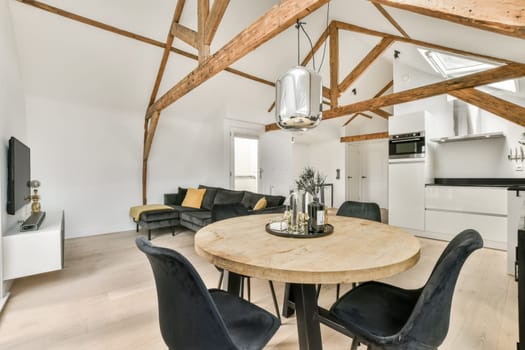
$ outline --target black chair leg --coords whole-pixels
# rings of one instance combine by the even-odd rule
[[[318,285],[317,286],[316,299],[318,300],[320,294],[321,288],[322,285],[320,284]]]
[[[251,281],[250,277],[246,277],[247,281],[247,287],[248,301],[252,302],[251,301]]]
[[[337,284],[336,289],[336,299],[337,301],[340,297],[340,284]]]
[[[171,229],[172,236],[175,236],[175,227],[172,226]]]
[[[151,240],[151,229],[148,229],[148,240],[152,241]]]
[[[138,234],[139,230],[139,225],[140,224],[136,223],[136,231]]]
[[[244,277],[239,278],[241,279],[241,284],[240,286],[241,296],[239,297],[244,298]]]
[[[218,289],[221,289],[223,281],[224,275],[224,271],[222,268],[220,271],[220,276],[218,285]]]
[[[357,350],[357,349],[359,345],[359,341],[358,343],[357,339],[354,338],[352,342],[351,349],[352,350]]]
[[[269,284],[272,296],[273,301],[276,314],[280,321],[281,321],[281,318],[279,309],[278,304],[274,287],[273,282],[269,280]]]

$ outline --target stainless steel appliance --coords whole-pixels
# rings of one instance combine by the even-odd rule
[[[419,132],[414,132],[394,135],[390,135],[389,142],[389,159],[415,158],[424,158],[425,154],[425,134],[424,130]]]

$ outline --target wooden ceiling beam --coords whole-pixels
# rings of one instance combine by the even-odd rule
[[[345,78],[341,83],[338,88],[340,94],[344,92],[363,74],[388,47],[395,41],[391,38],[383,38],[358,64]]]
[[[480,54],[458,49],[448,47],[427,42],[406,37],[393,35],[386,33],[369,29],[351,24],[339,21],[334,21],[338,28],[345,30],[359,33],[372,36],[385,37],[385,38],[389,37],[399,42],[403,42],[427,48],[449,52],[465,56],[476,58],[481,58],[483,59],[501,63],[514,63],[513,61],[500,58],[492,56]]]
[[[222,19],[229,4],[229,0],[214,0],[213,4],[208,17],[206,21],[205,27],[204,42],[205,44],[210,45],[215,35],[219,25]]]
[[[119,35],[164,49],[166,44],[156,40],[137,34],[97,21],[48,5],[38,1],[30,0],[16,0],[24,4],[35,7],[48,12],[88,25]],[[274,87],[275,83],[251,74],[243,72],[234,68],[228,67],[225,71],[266,85]],[[171,46],[170,51],[174,53],[193,60],[198,60],[198,56],[183,50]],[[182,0],[179,0],[178,7]]]
[[[374,113],[381,117],[385,119],[389,119],[387,118],[391,117],[391,113],[388,112],[381,109],[373,109],[375,110],[370,110],[370,112]]]
[[[350,118],[341,126],[343,127],[347,126],[349,123],[356,119],[359,115],[359,113],[357,113],[350,116]]]
[[[448,93],[449,94],[468,103],[476,106],[484,110],[494,114],[521,126],[525,126],[525,109],[524,107],[502,99],[480,90],[472,88],[460,90]]]
[[[379,132],[377,133],[366,134],[358,135],[341,137],[340,140],[341,143],[353,142],[370,140],[377,139],[381,139],[388,138],[389,136],[388,132]]]
[[[209,58],[210,54],[210,44],[205,41],[206,28],[206,24],[209,14],[210,7],[209,4],[209,0],[198,0],[198,23],[197,40],[197,44],[199,60],[199,65]]]
[[[456,23],[463,25],[496,33],[525,39],[525,3],[521,0],[507,0],[503,1],[485,0],[463,0],[459,1],[455,0],[372,0],[373,3],[396,8]]]
[[[198,34],[194,30],[190,29],[187,27],[178,23],[173,23],[171,31],[173,35],[187,44],[195,48],[198,48],[198,38],[197,40]]]
[[[508,65],[495,68],[481,72],[447,80],[440,82],[379,97],[336,108],[323,112],[323,120],[326,120],[360,112],[367,111],[384,107],[413,101],[425,98],[439,95],[462,89],[475,87],[505,80],[519,78],[525,76],[525,64],[512,63]]]
[[[282,0],[280,4],[276,5],[265,14],[240,33],[221,49],[179,82],[158,100],[153,105],[149,110],[149,115],[153,112],[162,110],[224,69],[295,23],[297,19],[303,18],[323,5],[329,0]]]
[[[375,110],[384,107],[413,101],[425,98],[453,92],[454,91],[476,87],[500,81],[519,78],[525,76],[525,64],[512,63],[508,65],[495,68],[481,72],[447,80],[440,82],[379,97],[331,109],[327,111],[323,111],[323,120],[327,120],[362,112]],[[265,128],[266,132],[278,129],[277,124],[268,124]]]
[[[373,2],[372,3],[381,14],[397,29],[399,33],[400,33],[406,38],[410,38],[410,37],[399,24],[388,12],[384,7],[377,3]]]
[[[338,107],[339,89],[338,85],[339,83],[339,35],[337,27],[331,24],[329,31],[330,56],[329,60],[330,66],[330,102],[332,107]]]
[[[182,14],[185,4],[185,0],[178,0],[177,3],[175,11],[174,20],[176,23],[180,22],[180,17],[181,19]]]
[[[374,95],[374,97],[378,97],[381,96],[387,91],[391,88],[393,87],[393,80],[392,80],[384,86],[379,92]]]
[[[392,80],[388,83],[382,88],[374,95],[374,99],[382,95],[387,91],[393,86],[393,80]],[[388,119],[391,115],[390,113],[385,111],[381,109],[375,109],[377,110],[372,110],[371,112],[376,114],[383,118]],[[357,117],[357,114],[353,114],[349,119],[349,120],[342,125],[342,127],[344,127]]]

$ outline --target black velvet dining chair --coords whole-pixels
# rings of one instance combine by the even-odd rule
[[[263,309],[243,299],[218,289],[207,289],[196,270],[186,258],[174,250],[152,246],[144,237],[137,237],[136,242],[137,247],[147,256],[152,268],[156,285],[160,328],[162,336],[169,349],[222,350],[258,350],[263,348],[279,328],[280,322],[275,316]]]
[[[212,222],[216,222],[218,221],[241,216],[249,215],[249,211],[243,204],[239,203],[231,203],[229,204],[217,204],[212,207]],[[244,283],[246,282],[247,287],[248,301],[251,301],[251,280],[249,276],[245,276],[241,275],[241,297],[245,296],[244,295]],[[280,314],[277,300],[274,286],[272,281],[268,281],[277,317],[280,319]],[[216,266],[217,270],[220,272],[220,276],[218,286],[219,290],[221,288],[224,276],[224,269]]]
[[[330,309],[330,315],[336,322],[344,327],[345,334],[353,334],[352,350],[356,350],[359,343],[367,344],[369,350],[436,350],[443,342],[448,332],[452,298],[459,273],[467,258],[476,250],[482,248],[483,240],[477,231],[469,229],[458,234],[447,246],[437,262],[427,282],[422,288],[415,290],[408,290],[378,282],[367,282],[351,290],[340,298]]]
[[[345,201],[339,208],[336,214],[337,216],[341,216],[352,217],[374,221],[381,222],[381,214],[379,205],[375,203],[369,202]],[[336,289],[336,299],[339,299],[340,293],[340,284],[337,284]],[[321,289],[321,285],[320,284],[317,289],[317,295],[318,297]],[[354,289],[358,284],[352,283]]]

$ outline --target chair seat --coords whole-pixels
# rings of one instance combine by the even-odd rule
[[[238,349],[247,350],[251,350],[262,349],[267,343],[280,326],[279,320],[269,312],[255,305],[219,289],[209,289],[210,294],[215,303],[220,314],[221,315],[232,340]]]
[[[354,334],[358,334],[367,340],[377,341],[377,338],[390,336],[398,333],[406,323],[414,307],[422,290],[406,290],[393,286],[378,282],[367,282],[353,289],[340,298],[330,309],[330,313],[342,322],[343,325]]]

